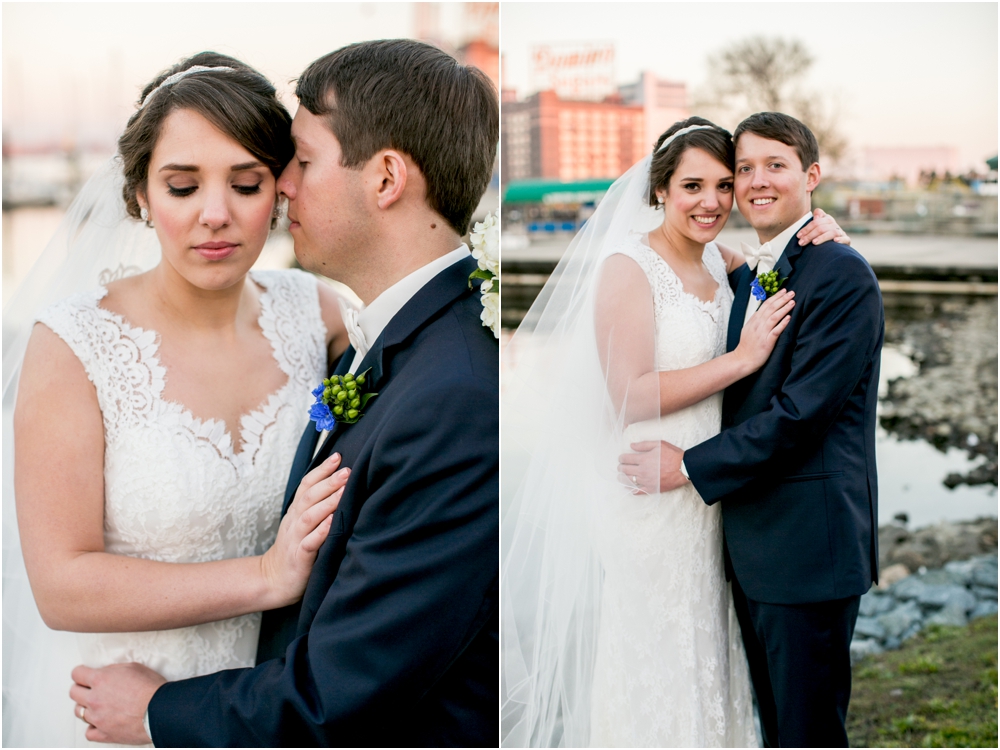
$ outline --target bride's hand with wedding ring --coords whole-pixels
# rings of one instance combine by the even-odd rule
[[[324,462],[304,476],[288,509],[281,522],[275,543],[260,559],[263,576],[278,602],[275,606],[286,606],[299,600],[303,593],[318,552],[330,531],[333,513],[337,509],[350,473],[350,468],[340,468],[341,456],[335,452]]]
[[[778,338],[790,322],[790,315],[795,304],[794,299],[795,293],[781,289],[762,303],[743,328],[739,344],[734,352],[743,361],[747,376],[759,369],[767,360],[774,348]]]

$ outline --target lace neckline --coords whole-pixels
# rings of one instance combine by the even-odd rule
[[[723,286],[706,262],[704,252],[708,252],[710,246],[715,246],[711,243],[707,243],[701,259],[702,264],[716,282],[717,286],[712,299],[708,301],[702,299],[696,295],[689,292],[685,289],[683,282],[666,260],[652,248],[648,241],[648,234],[637,236],[637,243],[652,255],[655,260],[668,270],[670,278],[675,282],[680,293],[698,306],[703,311],[714,317],[721,303],[720,297],[723,291]]]
[[[262,332],[271,345],[273,358],[286,377],[285,383],[265,397],[257,407],[240,415],[239,426],[240,449],[236,451],[233,439],[224,419],[212,417],[202,419],[198,417],[183,403],[163,398],[167,371],[159,359],[160,334],[156,330],[133,325],[122,315],[103,307],[99,303],[109,293],[106,286],[97,287],[93,303],[99,314],[112,320],[122,333],[141,345],[142,359],[153,376],[150,384],[153,398],[178,417],[197,438],[211,444],[219,458],[245,470],[253,466],[257,453],[261,447],[266,427],[274,423],[277,412],[286,400],[286,392],[295,385],[295,379],[281,356],[281,342],[276,336],[276,327],[267,323],[268,316],[273,316],[271,286],[263,276],[250,271],[251,280],[262,289],[259,299],[260,311],[257,321]]]

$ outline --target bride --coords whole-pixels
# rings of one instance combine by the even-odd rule
[[[756,746],[748,668],[723,566],[720,508],[705,505],[690,484],[668,493],[645,494],[640,478],[616,474],[617,456],[637,442],[662,439],[685,448],[720,432],[722,389],[761,368],[788,322],[795,294],[781,291],[769,298],[747,324],[736,350],[726,354],[726,334],[733,295],[726,276],[744,264],[743,256],[714,242],[733,206],[734,150],[729,132],[694,116],[669,128],[659,139],[653,153],[615,182],[572,244],[508,346],[503,407],[505,476],[502,525],[502,741],[505,746]],[[799,235],[802,245],[843,235],[833,220],[821,213]]]
[[[239,60],[204,52],[182,62],[147,85],[122,137],[114,164],[85,187],[21,297],[4,313],[5,329],[20,316],[31,338],[4,354],[5,424],[23,350],[14,414],[14,483],[20,554],[11,527],[9,486],[4,489],[4,745],[71,745],[83,743],[86,718],[68,697],[73,666],[137,661],[173,680],[254,664],[261,610],[287,606],[300,598],[349,474],[336,455],[304,478],[285,517],[280,519],[286,479],[313,399],[310,393],[348,344],[337,293],[301,271],[250,271],[279,215],[275,180],[292,156],[290,117],[267,80]],[[48,305],[54,289],[69,297]]]

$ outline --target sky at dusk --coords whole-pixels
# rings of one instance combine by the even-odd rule
[[[288,107],[295,109],[292,80],[313,60],[348,43],[372,39],[415,36],[415,7],[410,3],[3,3],[3,118],[5,133],[62,132],[75,128],[115,135],[124,125],[143,86],[159,72],[189,55],[208,49],[235,56],[258,69],[275,83]],[[438,14],[442,38],[453,43],[461,43],[463,8],[458,4],[440,6]]]
[[[852,146],[952,146],[958,148],[964,164],[982,167],[982,160],[997,154],[997,3],[529,3],[503,2],[501,16],[504,87],[514,87],[522,97],[531,93],[529,57],[532,46],[556,42],[605,41],[616,46],[616,77],[619,83],[634,82],[645,68],[664,78],[686,82],[691,93],[708,84],[708,59],[731,43],[753,35],[777,36],[801,41],[816,59],[805,80],[811,89],[817,90],[839,111],[842,128]]]

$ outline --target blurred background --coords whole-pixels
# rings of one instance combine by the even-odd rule
[[[234,56],[257,69],[277,86],[284,104],[295,114],[294,79],[310,62],[346,44],[372,39],[408,37],[427,41],[487,73],[499,88],[498,3],[3,3],[3,295],[9,298],[54,233],[67,205],[88,177],[115,152],[116,142],[145,84],[161,71],[197,51],[212,50]],[[258,267],[288,267],[293,261],[291,237],[283,227],[272,233]],[[499,162],[493,180],[476,214],[477,221],[499,205]]]
[[[823,178],[813,202],[835,216],[879,276],[886,308],[886,345],[883,356],[878,448],[883,560],[912,526],[986,518],[975,530],[967,555],[996,550],[997,467],[997,5],[976,3],[806,4],[607,4],[513,3],[503,5],[501,168],[504,343],[508,340],[571,239],[613,180],[650,151],[658,135],[674,122],[697,113],[732,131],[745,115],[776,109],[803,119],[819,137]],[[735,209],[719,240],[732,244],[757,238]],[[941,564],[941,554],[909,557],[911,572],[923,564]]]

